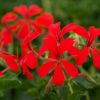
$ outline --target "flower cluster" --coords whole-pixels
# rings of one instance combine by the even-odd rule
[[[83,65],[87,60],[88,56],[92,57],[94,66],[98,69],[100,69],[100,50],[98,49],[99,43],[95,42],[96,38],[98,38],[100,34],[100,29],[93,26],[90,26],[89,31],[88,31],[83,27],[74,23],[70,23],[67,25],[65,25],[61,30],[60,26],[61,22],[54,23],[54,19],[51,13],[43,12],[41,8],[36,5],[32,5],[29,7],[24,6],[26,5],[19,5],[21,6],[14,7],[12,11],[7,13],[1,18],[1,22],[2,26],[0,32],[0,59],[4,60],[8,67],[1,71],[0,72],[0,76],[3,76],[4,73],[10,70],[17,72],[21,69],[23,74],[23,75],[27,75],[30,80],[34,79],[34,78],[31,72],[32,70],[37,69],[37,74],[41,77],[39,78],[43,78],[49,74],[50,74],[50,79],[55,85],[59,85],[59,86],[63,84],[65,79],[69,78],[67,77],[76,78],[79,74],[79,72],[78,67]],[[21,51],[20,52],[20,56],[18,52],[17,53],[9,52],[8,48],[9,49],[13,49],[10,45],[15,41],[19,42]],[[38,39],[38,37],[40,42],[38,43],[39,45],[34,46],[35,42],[34,43],[34,39]],[[42,60],[42,65],[38,64],[39,60]],[[82,39],[84,42],[83,44],[81,41]],[[16,49],[18,49],[17,46]]]

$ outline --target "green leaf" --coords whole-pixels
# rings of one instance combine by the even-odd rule
[[[52,92],[49,92],[45,94],[40,100],[61,100],[56,93]]]
[[[76,78],[75,81],[80,85],[87,89],[91,89],[96,85],[85,78],[80,76]]]
[[[65,97],[67,100],[68,96],[69,90],[67,86],[63,85],[62,87],[58,89],[58,93],[60,93],[58,95],[63,99],[61,100],[65,100]],[[57,89],[56,88],[56,90],[57,90]]]
[[[2,91],[13,88],[17,88],[21,85],[21,81],[19,79],[18,81],[17,74],[14,73],[10,71],[6,73],[5,74],[1,79],[0,77],[0,91]]]
[[[62,99],[63,100],[80,100],[80,98],[84,95],[85,91],[85,89],[83,87],[76,83],[75,82],[74,80],[71,80],[70,83],[72,87],[73,93],[71,93],[71,92],[68,85],[68,81],[66,81],[64,85],[60,88],[60,93],[59,94]]]
[[[46,80],[39,80],[35,82],[34,81],[33,87],[27,89],[26,93],[32,96],[36,95],[39,96],[37,95],[41,95],[45,92],[45,88],[47,81]]]
[[[34,97],[39,96],[39,92],[37,88],[32,88],[27,90],[27,94],[31,96],[36,96]]]
[[[11,89],[12,88],[16,88],[20,86],[21,84],[21,82],[17,79],[11,79],[1,78],[0,81],[0,91],[3,90]]]
[[[84,93],[83,91],[79,91],[79,92],[74,91],[74,93],[70,95],[69,96],[69,100],[80,100],[80,99]]]
[[[24,80],[20,82],[23,83],[19,86],[21,87],[18,87],[18,90],[26,92],[27,90],[34,87],[33,83],[31,81],[27,80]]]

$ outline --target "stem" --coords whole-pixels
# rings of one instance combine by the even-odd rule
[[[74,58],[76,55],[72,55],[74,56],[63,57],[67,59],[65,60],[69,60],[68,61]]]
[[[68,86],[71,93],[72,95],[74,93],[73,89],[70,83],[71,82],[68,82]]]
[[[11,42],[8,46],[8,51],[9,53],[13,53],[13,48],[11,47],[13,47]]]
[[[96,71],[95,67],[91,66],[90,68],[90,72],[91,76],[94,76],[96,72]]]
[[[81,67],[78,67],[81,72],[85,74],[86,74],[86,75],[93,83],[97,83],[96,82],[85,70]]]
[[[45,58],[39,55],[38,54],[36,51],[32,50],[33,52],[36,56],[37,58],[38,56],[41,60],[45,60]]]
[[[44,61],[56,61],[56,59],[49,58],[45,58],[39,55],[38,54],[36,51],[32,50],[33,52],[36,56],[37,57]]]
[[[90,100],[89,92],[87,90],[86,93],[86,100]]]
[[[10,68],[8,67],[1,72],[4,73],[10,70]]]
[[[52,79],[51,77],[47,84],[45,88],[45,91],[49,91],[50,90],[51,80]]]
[[[50,58],[47,57],[48,52],[46,55],[46,58],[41,56],[42,55],[39,55],[34,49],[33,51],[32,44],[30,42],[30,46],[32,51],[35,55],[37,57],[46,62],[47,61],[56,61],[56,59]]]

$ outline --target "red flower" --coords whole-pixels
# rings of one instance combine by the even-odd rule
[[[23,38],[27,37],[28,34],[32,33],[33,29],[34,31],[33,25],[30,24],[33,23],[33,19],[32,21],[31,17],[40,13],[41,13],[42,9],[40,8],[36,5],[31,5],[28,9],[25,5],[21,5],[18,7],[14,7],[14,11],[21,15],[23,18],[22,17],[19,21],[21,22],[20,25],[17,26],[20,27],[18,34],[18,38],[21,39],[25,39]],[[32,30],[30,29],[33,28]]]
[[[26,52],[22,57],[21,56],[20,63],[22,67],[23,74],[27,75],[28,77],[28,79],[32,80],[33,78],[33,76],[29,70],[30,69],[32,70],[36,67],[37,63],[37,59],[36,58],[32,52],[33,51],[28,51],[30,52]],[[29,69],[28,69],[28,68],[29,68]]]
[[[41,34],[41,32],[38,25],[41,25],[46,27],[52,23],[53,23],[53,19],[52,15],[48,13],[44,13],[42,14],[38,17],[36,17],[36,20],[32,20],[31,17],[37,14],[40,14],[42,10],[42,9],[37,6],[38,5],[33,5],[28,8],[24,5],[22,5],[18,7],[14,7],[14,11],[20,14],[23,18],[22,17],[21,21],[20,25],[21,23],[20,29],[18,33],[18,38],[23,39],[27,37],[31,32],[31,36],[28,36],[32,38],[30,39],[34,38],[34,32],[35,34],[36,35],[38,35],[40,32]],[[33,30],[31,30],[32,27],[33,29]],[[34,30],[33,34],[32,32]],[[37,30],[38,28],[39,30]],[[38,33],[36,32],[38,31]]]
[[[32,32],[26,36],[23,40],[23,41],[22,45],[24,42],[24,45],[28,45],[28,43],[29,43],[33,40],[39,36],[42,31],[40,27],[37,26],[39,25],[35,24],[37,23],[31,22],[31,26],[34,28],[34,32]]]
[[[96,68],[100,69],[100,63],[99,65],[100,57],[100,53],[98,49],[95,47],[97,47],[99,43],[95,43],[94,41],[100,34],[100,29],[98,29],[92,26],[89,28],[89,32],[87,32],[87,31],[84,27],[77,25],[73,23],[67,25],[62,29],[62,33],[60,34],[65,35],[63,34],[70,32],[68,31],[73,31],[77,34],[78,34],[86,39],[86,45],[81,51],[74,47],[73,46],[71,51],[70,49],[70,53],[73,55],[77,54],[75,55],[77,55],[75,58],[78,65],[81,65],[86,61],[89,54],[91,51],[93,58],[93,62],[96,67]]]
[[[20,64],[22,68],[23,74],[28,76],[28,79],[32,80],[33,78],[33,76],[29,70],[30,68],[32,70],[36,67],[37,63],[37,60],[35,56],[32,52],[33,51],[30,45],[29,44],[30,39],[28,40],[29,37],[27,38],[21,43],[22,55],[20,59]],[[28,69],[28,68],[29,68],[29,69]]]
[[[67,75],[69,75],[74,78],[78,75],[78,69],[72,64],[63,58],[63,53],[66,51],[70,51],[71,47],[72,47],[74,42],[71,38],[67,38],[63,39],[63,36],[61,34],[62,31],[60,31],[60,23],[56,23],[58,24],[53,24],[49,26],[49,32],[46,37],[44,41],[43,45],[40,49],[39,51],[39,55],[43,54],[44,52],[48,50],[50,52],[48,58],[49,60],[49,58],[52,59],[52,60],[45,63],[40,66],[38,70],[38,73],[41,78],[46,76],[49,72],[53,70],[54,72],[52,78],[52,82],[56,84],[57,85],[62,85],[62,83],[63,83],[66,76]],[[65,69],[66,75],[63,70],[63,69]]]
[[[27,9],[26,5],[21,5],[17,7],[14,7],[14,11],[21,15],[22,16],[26,19],[30,19],[33,15],[39,14],[42,10],[41,8],[36,5],[32,5],[28,8]]]
[[[99,64],[100,60],[100,53],[98,49],[96,48],[98,45],[98,43],[95,43],[95,39],[100,35],[100,29],[94,28],[96,27],[91,26],[89,29],[89,32],[88,32],[83,28],[80,29],[80,26],[77,31],[77,32],[81,30],[83,32],[84,30],[84,34],[88,34],[88,38],[86,38],[86,46],[80,51],[79,52],[75,59],[76,59],[76,61],[78,65],[82,65],[87,59],[90,53],[92,53],[93,59],[93,63],[96,67],[96,68],[100,69],[100,62]]]
[[[43,26],[47,28],[49,28],[47,27],[51,24],[53,24],[54,20],[53,16],[49,13],[44,13],[39,16],[37,16],[35,20],[36,22],[37,23],[41,26]]]
[[[2,17],[2,22],[5,27],[6,25],[7,31],[9,26],[10,34],[14,32],[17,28],[18,32],[17,37],[21,40],[22,40],[26,39],[29,43],[31,41],[42,33],[42,28],[39,26],[45,26],[46,28],[51,24],[54,22],[53,16],[49,13],[42,13],[39,17],[38,15],[35,19],[31,19],[33,18],[31,17],[41,13],[42,11],[42,9],[36,5],[31,5],[28,9],[25,5],[21,5],[17,7],[14,7],[13,10],[17,13],[23,17],[19,19],[18,20],[18,16],[13,12],[10,12],[6,14]],[[13,21],[17,22],[16,23],[12,25],[8,23]],[[8,33],[7,35],[8,35],[11,37],[13,37],[9,35]],[[6,36],[5,36],[6,39],[8,37]]]
[[[87,39],[89,38],[88,33],[85,29],[86,28],[82,28],[84,27],[78,25],[74,23],[71,23],[63,27],[61,34],[62,35],[63,35],[71,31],[73,31],[77,34]]]

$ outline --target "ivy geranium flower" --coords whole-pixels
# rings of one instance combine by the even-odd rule
[[[77,55],[75,58],[77,64],[80,65],[84,64],[84,63],[87,59],[90,53],[91,53],[93,58],[93,62],[94,66],[96,66],[97,69],[100,69],[100,62],[99,64],[100,60],[100,50],[96,47],[100,44],[95,42],[96,38],[100,35],[100,29],[98,28],[93,27],[95,26],[90,26],[89,31],[88,31],[83,27],[74,23],[70,23],[70,24],[65,26],[62,30],[62,33],[63,35],[71,31],[73,31],[77,34],[81,36],[81,37],[86,39],[86,45],[80,50],[77,49],[79,48],[72,47],[72,51],[71,49],[70,52],[72,55]]]
[[[38,62],[36,57],[33,52],[32,48],[28,42],[28,41],[25,42],[24,40],[21,44],[22,55],[21,56],[19,59],[19,62],[22,69],[23,75],[27,75],[28,77],[28,79],[33,80],[34,79],[32,74],[30,70],[33,70],[36,66]]]
[[[14,7],[13,10],[17,13],[22,16],[22,18],[18,20],[21,21],[20,25],[17,26],[20,27],[18,34],[17,34],[19,39],[23,39],[29,34],[30,34],[31,31],[30,26],[32,27],[31,23],[33,23],[33,19],[32,21],[31,17],[41,13],[42,9],[36,5],[32,5],[28,8],[27,9],[26,5],[21,5],[17,7]]]
[[[17,6],[13,8],[13,12],[9,12],[3,16],[1,20],[4,26],[6,26],[7,31],[4,39],[7,38],[8,42],[10,39],[11,41],[10,36],[12,38],[12,33],[16,33],[17,30],[17,37],[19,40],[23,40],[26,39],[31,41],[35,38],[33,37],[36,37],[40,35],[41,32],[42,34],[42,27],[43,25],[46,29],[50,24],[53,24],[54,20],[52,15],[49,13],[43,13],[41,8],[36,5],[32,5],[29,7],[28,7],[25,5],[19,5],[21,6]],[[21,15],[20,19],[17,14]],[[8,23],[12,22],[15,24],[10,24]],[[34,16],[35,16],[35,18],[31,18]],[[10,32],[8,31],[10,30]],[[8,35],[9,37],[7,37]],[[8,29],[9,27],[9,30]],[[9,33],[11,34],[8,34]]]
[[[70,75],[73,79],[74,78],[78,76],[78,70],[73,64],[68,61],[63,57],[63,53],[66,51],[70,51],[71,47],[73,46],[74,42],[71,38],[65,38],[64,40],[62,33],[61,35],[62,31],[61,29],[60,31],[60,23],[55,23],[57,24],[53,24],[49,26],[49,31],[45,38],[43,42],[43,44],[39,51],[39,55],[42,55],[45,51],[49,51],[49,56],[48,54],[48,61],[41,65],[38,69],[38,75],[42,78],[46,76],[49,72],[53,71],[53,76],[51,78],[52,82],[57,85],[62,85],[66,77],[66,76]],[[53,60],[49,60],[49,59],[51,59]]]
[[[82,65],[87,59],[90,53],[91,53],[93,58],[93,62],[94,66],[98,69],[100,69],[100,62],[99,64],[100,60],[100,51],[99,53],[100,50],[96,47],[100,44],[95,42],[96,38],[100,35],[100,29],[98,28],[94,28],[96,27],[92,26],[89,28],[89,32],[84,33],[87,34],[88,34],[88,38],[86,40],[86,44],[80,52],[79,51],[77,58],[76,56],[76,61],[78,65]]]
[[[36,23],[39,28],[39,25],[44,26],[46,27],[52,23],[53,23],[53,18],[51,14],[49,13],[41,13],[42,11],[42,9],[36,5],[31,5],[28,9],[25,5],[21,5],[18,7],[14,7],[14,11],[21,15],[23,18],[22,18],[18,21],[22,22],[20,23],[21,25],[18,33],[18,37],[19,39],[23,39],[29,35],[31,33],[31,39],[32,37],[32,36],[34,33],[34,30],[36,30],[35,27],[36,29]],[[38,15],[36,14],[41,14],[38,16],[36,16],[36,19],[35,17],[33,21],[32,16]],[[40,31],[38,31],[37,35],[42,32]],[[32,30],[30,29],[34,29]],[[33,31],[33,32],[32,34],[32,31]]]
[[[24,56],[23,54],[22,57],[20,59],[20,64],[22,69],[23,75],[27,75],[29,77],[27,78],[31,80],[34,79],[32,74],[29,69],[33,70],[36,66],[37,64],[37,60],[33,53],[31,52],[33,51],[29,51],[25,53],[24,52]]]

